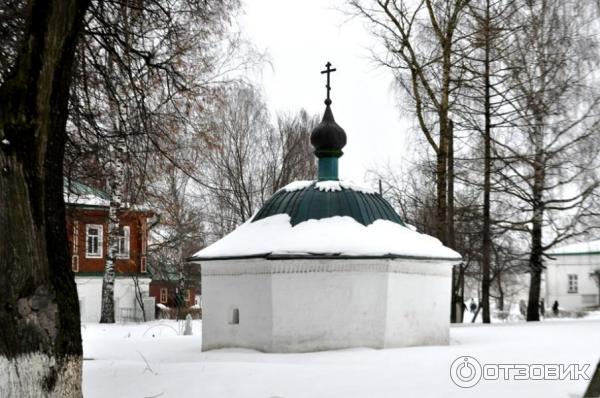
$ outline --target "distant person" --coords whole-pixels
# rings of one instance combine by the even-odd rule
[[[477,304],[475,303],[473,299],[471,299],[471,302],[469,307],[471,312],[473,313],[475,312],[477,308]]]
[[[542,317],[545,316],[545,302],[543,298],[540,301],[539,308],[540,314]]]
[[[558,316],[559,314],[559,304],[557,300],[556,299],[552,306],[552,310],[555,316]]]

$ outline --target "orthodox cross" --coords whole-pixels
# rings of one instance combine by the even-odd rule
[[[335,68],[331,69],[331,63],[327,62],[326,66],[327,70],[321,71],[321,74],[327,74],[327,82],[326,86],[327,90],[327,98],[324,103],[329,106],[332,102],[330,98],[330,92],[331,88],[330,83],[330,74],[336,70]]]

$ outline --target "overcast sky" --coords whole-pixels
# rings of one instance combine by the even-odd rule
[[[325,75],[319,74],[329,60],[337,70],[331,77],[333,112],[337,123],[345,129],[348,137],[348,143],[344,150],[345,155],[340,159],[340,178],[362,182],[367,169],[388,163],[399,164],[405,153],[406,144],[415,133],[408,130],[412,122],[410,116],[402,119],[391,88],[392,77],[390,71],[376,66],[370,57],[369,51],[376,43],[359,19],[350,19],[336,8],[342,6],[344,2],[332,0],[245,0],[241,23],[243,32],[259,49],[267,52],[272,66],[265,67],[259,82],[264,86],[265,94],[271,112],[294,111],[304,108],[312,114],[317,113],[322,116],[325,96]]]

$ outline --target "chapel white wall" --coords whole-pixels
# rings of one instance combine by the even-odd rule
[[[272,319],[271,276],[266,274],[236,275],[202,275],[202,313],[203,317],[202,328],[203,332],[202,349],[207,350],[228,347],[239,347],[256,349],[262,351],[271,351],[272,337]],[[233,310],[238,309],[239,317],[239,324],[232,324]],[[203,265],[203,271],[213,266],[218,264]]]
[[[447,345],[449,341],[449,323],[451,300],[451,280],[452,270],[450,262],[444,266],[439,262],[432,261],[415,264],[408,262],[402,262],[403,272],[389,273],[388,287],[385,347],[395,347],[429,345]]]
[[[274,314],[273,329],[273,352],[301,352],[337,349],[361,346],[376,348],[383,348],[386,326],[387,272],[371,272],[349,271],[347,272],[317,272],[273,274],[273,310]],[[302,267],[304,260],[286,260],[295,262],[295,266]],[[320,261],[323,266],[327,260],[312,260]],[[359,262],[358,266],[369,266]]]
[[[227,347],[243,347],[272,352],[302,352],[355,347],[367,347],[378,348],[417,345],[448,344],[451,277],[451,264],[447,262],[379,259],[375,260],[273,260],[247,259],[238,260],[207,261],[202,264],[203,292],[203,350]],[[240,325],[230,325],[232,308],[239,308]]]

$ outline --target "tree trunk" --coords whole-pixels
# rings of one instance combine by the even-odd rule
[[[112,179],[110,183],[111,198],[109,206],[108,225],[108,250],[105,257],[105,267],[103,276],[102,293],[102,302],[100,323],[115,323],[114,288],[116,273],[115,266],[119,249],[119,240],[120,236],[119,221],[119,211],[121,207],[124,176],[124,168],[122,160],[124,149],[124,145],[120,136],[119,141],[110,151],[111,157],[111,171]]]
[[[437,204],[436,213],[437,237],[444,245],[448,244],[447,201],[447,192],[448,142],[447,116],[440,116],[440,130],[439,147],[437,155],[436,174],[436,182]]]
[[[504,300],[505,302],[503,287],[502,289],[502,284],[501,273],[498,273],[496,277],[497,279],[497,283],[499,295],[498,302],[498,310],[500,311],[504,311]]]
[[[453,146],[454,138],[454,126],[453,122],[450,118],[448,121],[448,137],[447,141],[448,145],[447,158],[447,246],[454,249],[456,245],[455,238],[454,213],[454,150]],[[460,296],[461,276],[462,267],[460,264],[452,268],[453,278],[457,283],[453,283],[453,287],[451,305],[451,323],[462,323],[462,308],[463,302]]]
[[[584,395],[584,398],[591,398],[600,397],[600,362],[599,362],[591,379]]]
[[[0,89],[0,229],[0,326],[0,397],[81,397],[81,376],[82,354],[78,300],[68,252],[63,195],[63,160],[66,135],[67,106],[75,48],[88,2],[75,0],[48,1],[30,1],[28,18],[16,63]]]
[[[448,122],[448,134],[447,173],[447,228],[447,244],[450,248],[455,249],[456,245],[454,214],[454,149],[453,145],[454,141],[454,124],[451,118]]]
[[[484,132],[484,173],[483,200],[482,263],[482,295],[481,299],[482,307],[482,323],[490,323],[490,281],[491,247],[490,210],[491,172],[491,115],[490,92],[490,27],[489,0],[486,0],[486,13],[484,29],[485,35],[485,46],[484,50],[485,54],[484,71],[484,117],[485,121]]]
[[[527,310],[527,321],[539,321],[539,305],[541,285],[542,263],[542,229],[541,222],[537,221],[539,216],[535,215],[531,233],[532,237],[532,245],[529,263],[530,273],[530,281],[529,298]],[[541,214],[541,210],[534,211]]]
[[[542,238],[543,218],[543,187],[544,181],[543,158],[543,154],[539,149],[535,156],[534,167],[533,200],[532,205],[533,217],[531,231],[531,251],[529,263],[529,267],[531,275],[529,294],[529,300],[527,310],[527,321],[539,321],[539,307],[541,284],[541,276],[543,268],[543,262],[542,258],[543,254]],[[536,144],[538,148],[542,148],[541,143],[541,131],[536,131]]]

